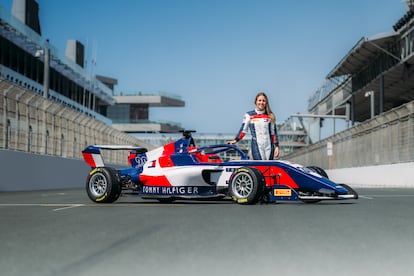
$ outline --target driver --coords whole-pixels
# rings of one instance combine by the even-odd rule
[[[276,121],[274,113],[271,111],[267,95],[263,92],[259,92],[256,97],[254,102],[256,106],[254,110],[247,112],[244,116],[242,125],[235,139],[226,143],[230,144],[234,144],[243,139],[249,128],[252,137],[251,144],[251,152],[254,160],[272,160],[279,156],[279,143],[275,121]]]

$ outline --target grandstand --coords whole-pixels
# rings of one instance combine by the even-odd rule
[[[118,80],[109,77],[91,74],[85,67],[84,46],[79,41],[68,40],[65,54],[62,53],[42,37],[38,13],[39,9],[38,4],[35,0],[12,0],[12,14],[0,6],[0,87],[1,99],[0,114],[1,118],[0,133],[1,148],[43,154],[49,154],[66,157],[80,158],[80,151],[89,143],[121,143],[146,144],[139,140],[125,133],[132,132],[169,132],[181,129],[178,123],[170,122],[152,122],[148,116],[149,106],[184,106],[185,102],[177,96],[172,96],[165,93],[137,94],[133,96],[115,95],[114,88]],[[88,131],[79,131],[88,127]]]
[[[361,38],[330,72],[321,86],[310,97],[308,101],[308,111],[312,114],[348,115],[353,124],[359,123],[413,100],[414,96],[412,92],[414,88],[413,68],[414,60],[414,19],[414,12],[411,1],[407,1],[407,12],[393,27],[394,31]],[[371,98],[375,100],[371,111]],[[349,114],[347,114],[347,108],[349,108]]]

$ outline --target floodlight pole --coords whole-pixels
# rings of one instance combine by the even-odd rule
[[[49,94],[50,71],[50,49],[48,44],[49,42],[48,38],[46,41],[46,46],[36,54],[37,56],[43,54],[44,58],[44,67],[43,86],[43,97],[47,99]]]
[[[50,63],[50,50],[49,48],[45,48],[44,55],[44,92],[43,94],[44,98],[48,98],[49,90],[49,79],[50,73],[49,75]]]
[[[375,106],[374,93],[375,92],[371,91],[371,95],[370,99],[371,105],[371,118],[374,118],[375,114]]]
[[[374,118],[375,114],[375,104],[374,91],[369,91],[365,93],[365,97],[370,97],[370,109],[371,119]]]

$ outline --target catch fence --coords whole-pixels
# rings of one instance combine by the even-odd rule
[[[151,147],[138,139],[115,129],[83,113],[79,112],[60,103],[46,99],[40,95],[4,80],[0,80],[0,148],[4,149],[22,151],[38,154],[59,156],[67,158],[82,159],[81,151],[87,146],[95,144],[132,145],[146,147]],[[105,162],[116,164],[126,164],[126,153],[115,151],[109,151],[104,153]]]

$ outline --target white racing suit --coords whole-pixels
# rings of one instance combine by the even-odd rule
[[[251,146],[251,150],[252,156],[254,160],[273,160],[274,156],[274,150],[277,145],[278,147],[278,139],[276,127],[274,122],[272,122],[270,116],[264,111],[253,110],[246,113],[244,116],[242,125],[235,139],[236,141],[240,141],[245,135],[249,128],[252,137]]]

